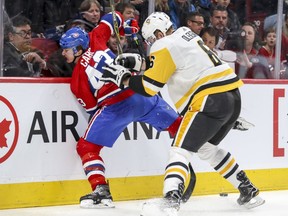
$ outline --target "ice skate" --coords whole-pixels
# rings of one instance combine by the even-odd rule
[[[83,208],[93,209],[94,208],[114,208],[115,206],[113,203],[111,194],[108,185],[97,185],[96,189],[91,193],[81,197],[80,200],[80,207]]]
[[[245,207],[249,209],[252,208],[259,206],[265,203],[265,200],[258,196],[259,194],[259,189],[254,186],[247,177],[245,173],[242,171],[237,174],[237,179],[241,181],[241,183],[238,188],[240,192],[240,195],[238,199],[237,200],[238,204]]]
[[[142,211],[140,215],[141,216],[156,216],[154,215],[161,216],[176,216],[178,215],[178,211],[180,208],[180,204],[181,198],[183,194],[184,188],[184,184],[182,183],[178,185],[178,190],[174,190],[167,192],[163,199],[152,199],[145,202],[142,206]]]
[[[177,212],[180,208],[180,204],[181,196],[179,191],[178,190],[174,190],[169,192],[168,192],[164,198],[164,201],[163,208],[173,208],[177,210]]]

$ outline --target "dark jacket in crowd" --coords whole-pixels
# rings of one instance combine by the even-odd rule
[[[10,77],[29,77],[38,76],[32,71],[39,71],[39,65],[35,64],[33,65],[31,64],[32,69],[31,67],[30,70],[27,62],[23,60],[23,56],[10,42],[6,42],[4,43],[3,68],[3,76]]]

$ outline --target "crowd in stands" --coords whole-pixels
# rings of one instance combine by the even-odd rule
[[[222,60],[231,62],[240,78],[251,78],[270,79],[275,78],[274,72],[275,59],[277,11],[277,5],[273,0],[255,1],[251,0],[248,11],[245,0],[155,0],[155,11],[162,11],[169,15],[175,29],[181,26],[187,26],[195,33],[201,36],[205,44],[217,54]],[[65,63],[58,43],[61,36],[65,31],[74,26],[79,26],[89,32],[96,26],[103,15],[111,10],[109,1],[105,0],[17,0],[11,1],[5,0],[3,67],[3,76],[38,77],[71,77],[73,64]],[[148,15],[149,0],[115,0],[115,9],[122,13],[125,21],[129,22],[136,20],[140,28]],[[124,52],[135,52],[145,56],[147,52],[147,47],[140,32],[128,35],[120,40]],[[286,1],[284,1],[283,24],[281,46],[281,78],[288,78],[286,70],[288,49],[288,18]],[[117,55],[117,42],[114,34],[107,45]],[[249,10],[254,13],[247,14]],[[259,16],[255,16],[255,10]]]

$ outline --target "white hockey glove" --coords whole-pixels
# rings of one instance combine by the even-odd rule
[[[254,127],[255,125],[249,122],[243,118],[241,117],[239,117],[236,121],[233,127],[233,129],[239,130],[241,131],[245,131],[249,129],[250,127]]]
[[[120,65],[116,65],[112,63],[113,64],[110,64],[105,67],[103,67],[103,74],[100,80],[106,82],[112,82],[114,83],[121,88],[123,88],[124,87],[123,82],[125,79],[131,76],[131,72],[127,69],[124,67]]]
[[[140,72],[141,70],[142,63],[143,59],[142,59],[141,55],[134,53],[124,53],[119,55],[114,59],[115,64],[118,64],[124,66],[124,67],[136,72]]]

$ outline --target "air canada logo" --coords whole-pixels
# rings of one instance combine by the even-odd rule
[[[2,163],[9,158],[12,154],[17,144],[19,132],[19,124],[17,115],[12,105],[7,99],[2,96],[0,96],[0,164]]]

